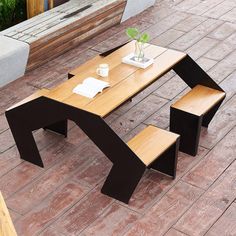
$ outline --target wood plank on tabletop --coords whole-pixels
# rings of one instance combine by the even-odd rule
[[[135,44],[133,40],[122,47],[118,49],[112,53],[105,57],[101,57],[99,61],[92,59],[86,62],[77,68],[69,72],[70,74],[74,75],[84,73],[82,72],[86,70],[89,72],[90,72],[94,71],[95,67],[96,67],[100,64],[104,63],[109,65],[110,70],[112,70],[121,60],[121,58],[130,53],[134,51]]]
[[[73,89],[77,84],[82,83],[83,80],[88,77],[93,77],[98,78],[95,72],[99,64],[104,63],[108,63],[110,68],[110,76],[111,74],[113,69],[117,66],[122,63],[121,58],[127,54],[133,52],[134,42],[131,42],[106,57],[102,57],[98,58],[100,60],[95,60],[94,58],[88,61],[79,67],[76,71],[77,75],[71,78],[70,80],[66,81],[60,85],[50,91],[49,97],[56,100],[61,101],[65,99],[71,95]]]
[[[106,97],[106,93],[113,91],[113,88],[115,88],[117,84],[122,83],[122,81],[126,80],[131,75],[140,70],[139,68],[129,65],[122,63],[121,58],[119,59],[120,63],[117,67],[116,67],[111,70],[110,73],[109,77],[106,79],[99,77],[98,78],[105,81],[109,82],[111,86],[103,91],[103,92],[98,94],[94,99],[91,99],[85,98],[81,96],[81,99],[78,99],[78,95],[76,94],[72,94],[66,99],[62,102],[72,106],[87,110],[85,105],[90,103],[91,102],[95,101],[101,97]],[[154,58],[163,53],[163,52],[167,50],[164,48],[152,45],[147,45],[149,46],[144,49],[146,55],[149,57],[153,57]],[[104,99],[104,104],[102,105],[106,106],[106,102],[105,101],[106,99],[110,99],[110,97],[108,97]],[[94,109],[93,113],[98,114]],[[114,109],[116,108],[115,106]],[[99,107],[98,110],[99,111]]]
[[[102,117],[106,116],[108,114],[123,103],[150,84],[157,80],[159,78],[166,72],[171,69],[173,65],[177,63],[186,56],[186,54],[176,51],[168,49],[154,60],[154,64],[145,70],[141,69],[138,70],[127,78],[116,85],[112,89],[108,89],[104,95],[98,97],[94,100],[84,107],[84,109],[90,112],[95,113]]]
[[[73,89],[77,84],[81,83],[86,78],[91,76],[102,80],[107,81],[113,86],[122,80],[129,75],[135,72],[139,68],[122,63],[121,58],[127,54],[133,51],[134,43],[135,42],[131,42],[126,45],[111,54],[106,57],[102,58],[98,61],[94,61],[93,59],[79,67],[83,69],[81,69],[79,74],[73,77],[69,80],[56,87],[56,88],[51,90],[49,96],[53,99],[62,101],[71,95]],[[110,68],[109,77],[107,78],[103,78],[97,75],[95,72],[97,68],[100,63],[109,63]],[[149,56],[156,56],[162,53],[165,49],[160,47],[154,46],[154,49],[152,45],[149,50],[149,44],[146,45],[148,46],[144,49],[146,54]]]

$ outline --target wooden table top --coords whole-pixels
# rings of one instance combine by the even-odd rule
[[[173,66],[184,58],[186,54],[181,52],[149,44],[145,44],[145,55],[148,57],[154,58],[154,64],[146,69],[143,69],[122,63],[121,58],[134,51],[135,44],[132,40],[131,42],[107,56],[105,57],[97,56],[69,73],[75,76],[53,89],[45,96],[64,103],[93,113],[103,117],[111,112],[136,94],[155,81],[172,68]],[[83,82],[84,78],[93,77],[110,83],[110,87],[105,89],[94,98],[91,99],[83,96],[78,95],[72,92],[73,88],[77,85]],[[105,78],[101,77],[96,74],[96,69],[100,63],[108,63],[110,68],[109,77]]]

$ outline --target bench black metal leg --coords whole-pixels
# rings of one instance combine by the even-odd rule
[[[101,192],[111,197],[121,201],[127,204],[128,204],[129,201],[144,172],[145,172],[146,167],[143,163],[143,165],[135,165],[131,166],[127,165],[128,166],[122,166],[118,164],[114,164],[103,186],[101,190]]]
[[[203,126],[207,128],[209,124],[218,110],[221,105],[223,101],[223,100],[218,103],[205,114],[204,114],[203,118],[202,125]]]
[[[197,116],[171,107],[170,112],[170,131],[176,133],[180,135],[180,146],[179,150],[190,155],[195,156],[197,153],[199,141],[201,127],[202,121],[202,116]]]
[[[156,160],[148,167],[156,170],[165,174],[173,177],[174,180],[176,176],[177,162],[179,146],[179,140],[178,138],[175,144],[174,144],[168,149]]]

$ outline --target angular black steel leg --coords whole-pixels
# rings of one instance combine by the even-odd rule
[[[129,201],[132,195],[142,176],[145,171],[146,167],[143,163],[143,165],[125,166],[123,166],[118,164],[114,164],[103,186],[101,190],[101,192],[111,197],[121,201],[127,204],[128,204]]]
[[[173,177],[174,180],[176,176],[177,162],[179,146],[179,138],[178,138],[175,144],[174,144],[168,149],[156,160],[148,167],[155,170],[156,170],[165,174]]]
[[[202,122],[202,126],[206,127],[207,128],[209,124],[218,110],[221,105],[223,101],[223,100],[218,103],[205,114],[204,114]]]
[[[70,78],[74,77],[74,75],[69,73],[68,74],[68,79],[72,79]]]
[[[24,127],[24,122],[21,122],[20,120],[8,113],[6,113],[7,120],[13,135],[15,142],[20,154],[21,158],[25,160],[41,167],[44,167],[41,157],[33,136],[32,132]]]
[[[202,116],[197,116],[171,107],[170,112],[170,131],[176,133],[180,135],[180,145],[179,150],[190,155],[195,156],[196,156],[198,148],[200,133],[202,121]]]
[[[189,87],[192,88],[199,84],[200,85],[201,85],[215,89],[221,91],[223,91],[221,87],[201,68],[188,54],[187,56],[174,66],[173,69]]]
[[[44,127],[44,130],[50,130],[57,133],[65,136],[66,137],[67,137],[68,129],[68,120],[62,120],[62,121],[55,123],[46,127]],[[68,74],[68,80],[72,78],[75,75],[73,75],[69,73]]]
[[[68,122],[67,120],[63,120],[63,121],[58,122],[48,126],[44,127],[45,130],[50,130],[54,132],[58,133],[65,136],[66,137],[67,137],[68,127]]]

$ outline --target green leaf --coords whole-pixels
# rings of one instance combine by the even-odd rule
[[[139,41],[140,42],[145,43],[149,42],[150,38],[150,35],[148,33],[144,33],[140,36]]]
[[[128,28],[126,31],[127,36],[131,38],[132,39],[137,39],[137,37],[139,34],[139,30],[135,28]]]

